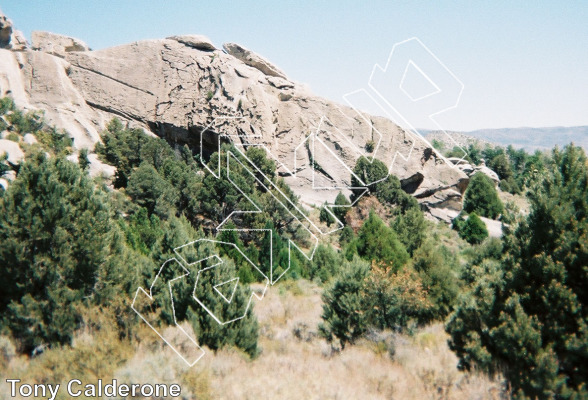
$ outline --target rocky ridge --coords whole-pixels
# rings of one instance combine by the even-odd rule
[[[44,110],[46,121],[72,134],[76,149],[93,147],[100,139],[99,133],[114,116],[133,126],[139,126],[175,145],[189,145],[196,152],[207,153],[215,150],[219,140],[232,140],[236,145],[263,145],[278,162],[278,172],[307,205],[333,201],[340,188],[350,187],[350,170],[361,155],[375,157],[392,166],[391,172],[400,178],[405,189],[416,197],[425,209],[461,210],[461,199],[469,179],[467,174],[445,162],[426,143],[385,118],[356,113],[353,109],[313,95],[306,87],[290,80],[283,71],[264,58],[240,45],[227,42],[220,51],[206,36],[196,35],[173,36],[165,39],[141,41],[92,52],[81,40],[45,32],[33,32],[32,47],[22,45],[21,36],[15,35],[10,23],[11,34],[6,38],[7,19],[2,15],[0,25],[2,30],[0,54],[0,96],[10,95],[19,107]],[[373,152],[367,151],[369,141],[376,144]],[[94,171],[99,162],[93,157]]]

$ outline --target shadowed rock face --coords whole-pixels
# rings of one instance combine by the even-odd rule
[[[7,48],[9,45],[11,40],[12,32],[12,24],[4,15],[0,15],[0,48]]]
[[[26,40],[23,34],[19,31],[14,29],[12,21],[5,16],[0,9],[0,49],[10,49],[16,51],[23,50],[28,47]]]
[[[350,185],[350,172],[360,155],[373,156],[393,166],[391,171],[404,181],[425,208],[460,204],[465,174],[437,157],[426,144],[385,118],[358,114],[352,109],[315,96],[301,85],[288,80],[283,72],[258,55],[235,44],[226,44],[227,53],[216,49],[206,37],[195,35],[171,37],[167,39],[142,41],[91,52],[85,46],[56,53],[49,40],[38,50],[12,51],[0,48],[0,95],[10,94],[21,107],[46,110],[46,119],[51,123],[70,132],[77,148],[90,147],[100,139],[99,132],[112,117],[119,117],[133,125],[140,126],[174,144],[187,144],[197,151],[211,152],[217,149],[219,135],[240,145],[263,145],[280,162],[278,172],[301,198],[302,203],[316,204],[334,200],[339,190],[316,189],[345,187]],[[84,43],[79,40],[58,35],[60,50],[64,40],[68,43]],[[366,153],[366,144],[372,141],[376,143],[374,154]],[[316,161],[313,169],[311,159]],[[202,147],[200,138],[203,131]]]

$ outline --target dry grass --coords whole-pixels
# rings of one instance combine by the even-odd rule
[[[321,289],[307,281],[283,282],[269,290],[266,299],[254,305],[259,321],[261,354],[253,361],[237,349],[226,349],[215,354],[209,351],[193,368],[187,367],[177,355],[146,327],[136,334],[142,338],[131,346],[112,338],[108,329],[101,332],[80,332],[72,348],[59,351],[51,350],[31,361],[23,357],[16,357],[3,371],[0,367],[0,379],[17,376],[29,382],[61,382],[72,377],[94,381],[99,377],[106,379],[116,378],[124,383],[180,383],[182,387],[182,399],[342,399],[498,399],[505,396],[501,389],[501,383],[477,374],[465,374],[456,370],[457,359],[446,345],[447,337],[440,323],[417,331],[413,336],[379,333],[374,336],[384,340],[365,340],[340,352],[333,352],[328,344],[316,334],[322,310]],[[5,394],[0,388],[0,397],[6,398]]]
[[[281,285],[271,290],[265,300],[255,306],[262,329],[261,346],[264,352],[255,360],[251,361],[234,351],[221,351],[214,356],[203,359],[198,367],[210,373],[212,397],[216,399],[256,399],[260,398],[279,399],[492,399],[501,397],[501,383],[476,374],[464,374],[456,369],[457,359],[447,347],[447,336],[439,323],[417,332],[413,337],[392,335],[395,354],[392,360],[386,346],[366,340],[339,353],[333,352],[328,344],[317,336],[317,327],[321,312],[320,290],[309,282],[300,281],[295,283],[304,294],[293,295],[291,290],[283,290]]]

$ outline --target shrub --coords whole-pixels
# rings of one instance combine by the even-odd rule
[[[363,258],[372,261],[381,261],[391,265],[397,272],[408,260],[409,256],[403,244],[399,241],[395,232],[391,228],[387,227],[381,219],[371,210],[369,216],[360,229],[356,241],[356,246],[358,254]]]
[[[6,138],[8,140],[13,141],[18,143],[20,141],[20,137],[17,133],[13,132],[12,132],[8,134]]]
[[[463,209],[470,214],[474,212],[485,217],[495,219],[503,212],[503,205],[498,196],[498,194],[491,179],[483,173],[478,172],[471,178],[465,194]]]
[[[78,160],[79,165],[82,170],[86,170],[90,167],[90,162],[88,156],[88,149],[84,148],[85,149],[81,149],[79,153]]]
[[[368,262],[361,260],[356,257],[350,262],[346,262],[343,266],[342,270],[333,283],[323,294],[322,298],[324,303],[322,317],[323,321],[319,326],[319,332],[331,344],[337,339],[343,349],[347,343],[352,344],[363,335],[367,327],[366,315],[363,311],[362,296],[363,281],[368,275],[370,266]]]
[[[320,244],[315,251],[312,260],[310,272],[310,279],[318,278],[323,282],[327,281],[336,274],[340,267],[342,262],[341,257],[334,248],[329,245]]]
[[[365,279],[362,294],[362,301],[367,323],[379,329],[393,329],[400,332],[407,327],[411,320],[418,324],[426,322],[431,310],[431,305],[420,279],[416,273],[408,268],[400,272],[395,273],[393,268],[381,263],[373,263],[371,271]]]
[[[481,243],[484,239],[488,237],[488,231],[485,224],[478,216],[475,212],[468,216],[467,220],[463,221],[459,215],[454,222],[454,227],[457,227],[458,232],[460,237],[466,241],[471,244],[477,244]]]
[[[329,206],[327,202],[324,202],[320,210],[319,217],[319,221],[326,223],[328,227],[329,226],[334,223],[335,223],[335,219],[334,218],[331,214],[328,209]]]
[[[426,291],[428,300],[431,304],[429,319],[444,319],[452,310],[458,295],[460,287],[458,279],[459,275],[456,270],[458,262],[455,256],[444,246],[436,246],[430,239],[414,252],[413,265],[421,280],[423,288]]]
[[[8,365],[8,364],[16,355],[16,349],[9,337],[0,335],[0,359],[4,365]]]
[[[5,115],[7,112],[15,110],[15,106],[14,102],[11,98],[7,97],[4,97],[0,99],[0,116]]]

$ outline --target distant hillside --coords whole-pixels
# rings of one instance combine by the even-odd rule
[[[453,136],[461,144],[463,137],[480,139],[484,142],[490,142],[498,145],[505,146],[512,145],[517,148],[523,148],[528,151],[550,149],[557,145],[561,147],[572,142],[588,150],[588,126],[580,126],[578,127],[556,127],[534,128],[527,127],[515,128],[487,129],[476,130]],[[430,132],[428,136],[433,135],[435,138],[439,136],[438,132]]]

